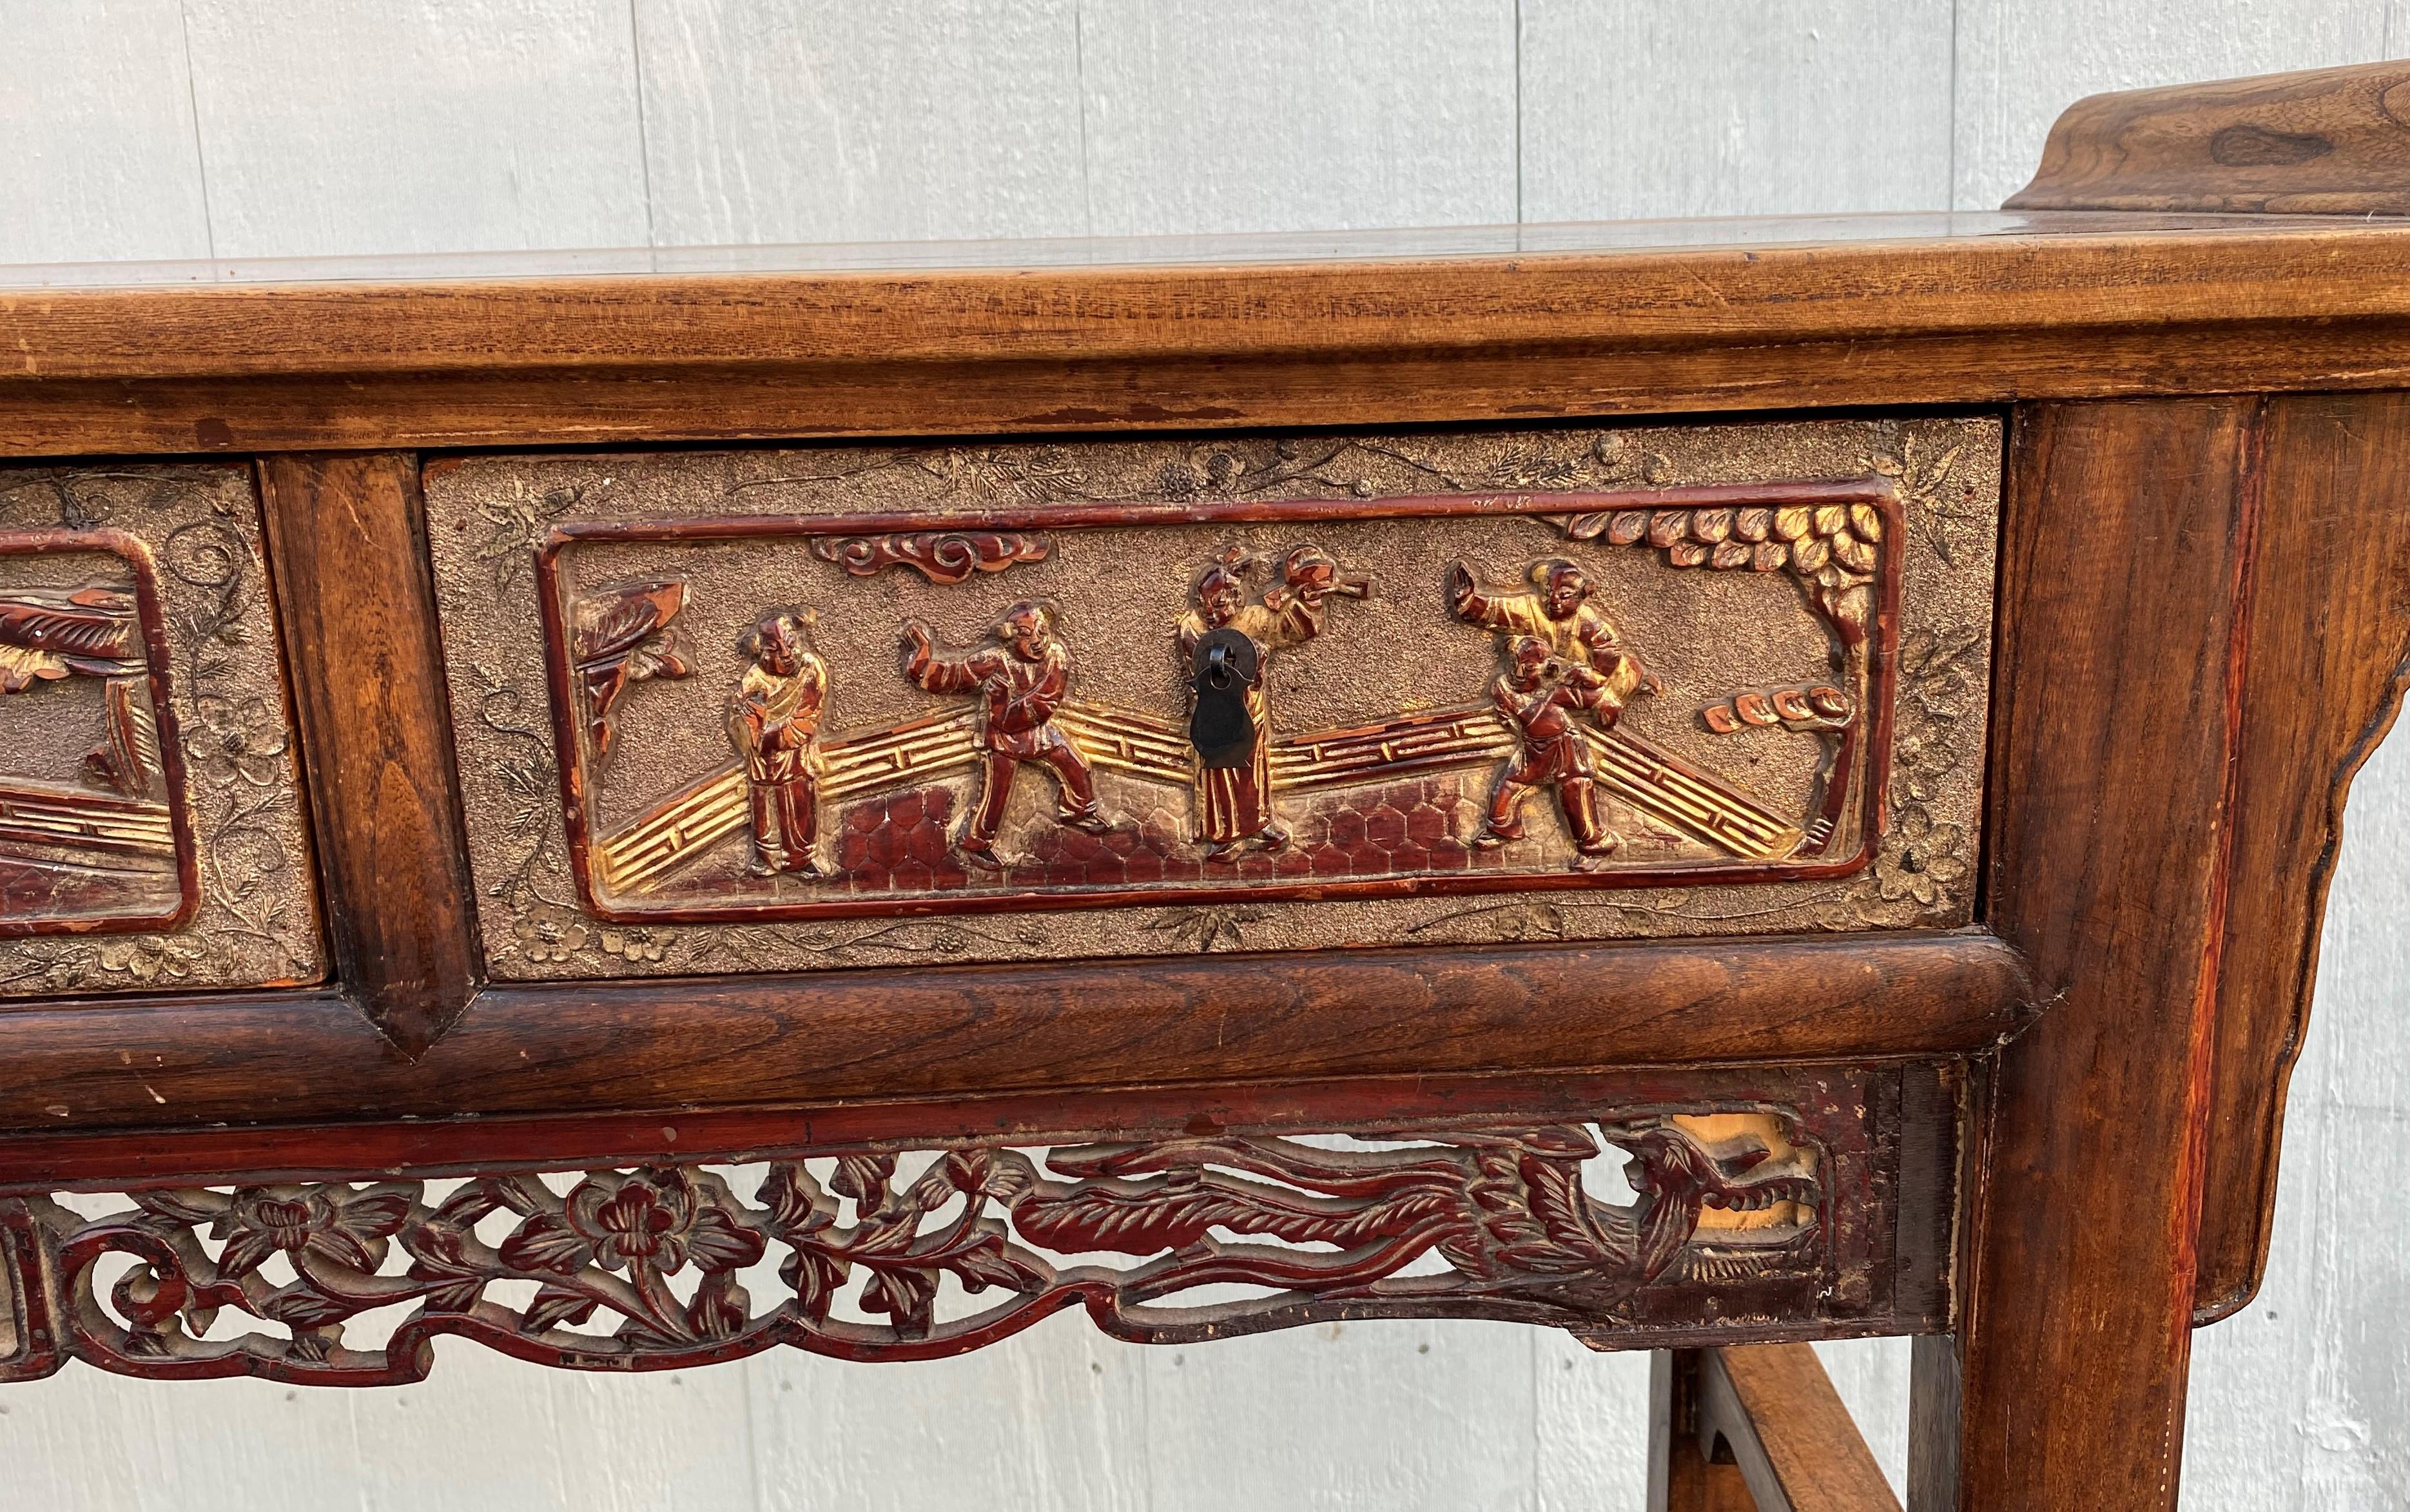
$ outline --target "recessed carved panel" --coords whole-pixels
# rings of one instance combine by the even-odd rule
[[[932,1358],[984,1346],[1075,1304],[1109,1333],[1137,1342],[1191,1342],[1332,1318],[1477,1316],[1574,1329],[1599,1345],[1629,1346],[1663,1339],[1889,1330],[1944,1321],[1939,1243],[1902,1225],[1941,1225],[1948,1204],[1929,1190],[1904,1206],[1902,1137],[1946,1141],[1944,1127],[1903,1125],[1895,1074],[1796,1078],[1798,1100],[1690,1099],[1613,1106],[1565,1123],[1476,1122],[1300,1136],[1216,1133],[1154,1142],[1019,1144],[1000,1141],[790,1151],[743,1164],[652,1164],[426,1181],[385,1176],[0,1199],[0,1293],[29,1346],[0,1361],[0,1379],[44,1374],[70,1357],[128,1374],[185,1378],[248,1374],[300,1383],[373,1385],[424,1376],[434,1336],[455,1333],[540,1364],[589,1369],[685,1368],[782,1345],[860,1359]]]
[[[320,975],[315,912],[295,786],[291,729],[259,550],[259,514],[244,471],[211,467],[0,472],[0,996],[255,985],[314,980]]]
[[[1967,917],[2000,433],[1988,420],[1362,439],[1229,440],[463,461],[430,472],[428,496],[475,858],[499,975],[811,967],[938,954],[968,959],[1401,941],[1951,923]]]

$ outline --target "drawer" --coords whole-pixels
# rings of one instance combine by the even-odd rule
[[[287,985],[322,980],[320,929],[298,777],[298,756],[262,548],[261,514],[250,469],[219,465],[76,467],[0,471],[0,995],[12,997]]]
[[[681,974],[1197,952],[1953,926],[1971,917],[2002,430],[1976,418],[1691,427],[459,458],[428,469],[426,498],[472,862],[492,971],[505,979]]]

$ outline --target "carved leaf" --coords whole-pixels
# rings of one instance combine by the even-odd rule
[[[162,765],[149,695],[137,677],[117,677],[107,680],[104,700],[104,743],[85,757],[84,775],[87,781],[129,797],[140,797],[152,792]]]
[[[1022,1262],[1011,1254],[1002,1234],[984,1232],[971,1245],[949,1256],[945,1266],[956,1273],[969,1290],[978,1291],[991,1287],[1016,1291],[1038,1291],[1045,1286],[1050,1278]]]
[[[704,1276],[687,1310],[687,1322],[696,1336],[708,1340],[727,1339],[741,1331],[750,1318],[750,1301],[746,1289],[736,1284],[731,1272],[717,1272]]]
[[[853,1154],[840,1157],[831,1184],[832,1189],[840,1195],[851,1199],[864,1210],[874,1210],[883,1205],[890,1195],[887,1185],[894,1170],[895,1161],[892,1155]]]
[[[521,1332],[537,1333],[561,1324],[582,1324],[590,1317],[597,1304],[594,1299],[579,1292],[554,1286],[544,1286],[523,1314],[520,1324]]]
[[[226,1199],[223,1194],[205,1191],[183,1191],[167,1189],[136,1195],[135,1201],[144,1213],[170,1220],[179,1225],[196,1227],[211,1223],[224,1212]]]
[[[688,1235],[689,1252],[695,1265],[707,1272],[718,1272],[740,1270],[760,1260],[765,1252],[764,1237],[736,1221],[727,1211],[712,1202],[701,1206]]]
[[[797,1247],[780,1268],[781,1281],[795,1294],[797,1304],[806,1316],[817,1322],[826,1319],[834,1294],[844,1286],[851,1269],[846,1260],[812,1243]]]
[[[582,664],[626,652],[674,619],[683,605],[686,585],[681,580],[620,585],[578,601],[572,608],[575,640],[575,660]]]
[[[526,1219],[500,1246],[499,1253],[505,1265],[522,1271],[546,1271],[563,1274],[572,1273],[587,1262],[592,1253],[589,1243],[572,1229],[562,1214],[540,1212]]]
[[[303,1287],[284,1289],[272,1294],[256,1306],[262,1316],[297,1329],[313,1329],[342,1321],[362,1310],[361,1304],[327,1296]]]
[[[899,1333],[907,1338],[924,1337],[931,1326],[938,1275],[934,1269],[903,1266],[871,1268],[861,1297],[864,1311],[889,1315]]]
[[[412,1230],[406,1241],[415,1258],[406,1273],[409,1278],[428,1285],[422,1298],[430,1311],[467,1312],[478,1302],[487,1277],[465,1259],[465,1233],[448,1225],[428,1222]]]
[[[261,1230],[240,1225],[230,1226],[226,1243],[218,1259],[218,1274],[222,1280],[235,1280],[251,1273],[276,1253],[278,1247],[273,1238]]]
[[[773,1229],[782,1234],[808,1233],[828,1227],[835,1219],[834,1204],[825,1201],[817,1184],[800,1163],[780,1163],[774,1165],[755,1198],[769,1209]]]

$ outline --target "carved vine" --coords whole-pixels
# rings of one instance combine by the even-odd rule
[[[1791,1114],[1778,1115],[1797,1154],[1776,1163],[1753,1138],[1710,1147],[1668,1117],[1640,1113],[1611,1123],[1398,1136],[1412,1142],[1332,1150],[1276,1138],[1211,1138],[1053,1149],[953,1148],[905,1181],[894,1154],[848,1153],[821,1178],[802,1160],[774,1162],[748,1200],[716,1170],[686,1165],[585,1171],[565,1193],[531,1175],[483,1175],[440,1198],[419,1182],[254,1185],[138,1193],[138,1211],[88,1221],[46,1199],[0,1203],[0,1223],[18,1230],[19,1286],[45,1294],[67,1355],[135,1374],[258,1374],[294,1381],[369,1384],[423,1377],[433,1335],[454,1332],[541,1363],[581,1368],[670,1368],[742,1356],[779,1344],[851,1358],[928,1358],[983,1346],[1075,1301],[1105,1330],[1132,1341],[1172,1342],[1298,1324],[1324,1316],[1466,1315],[1578,1327],[1627,1320],[1634,1296],[1663,1279],[1692,1243],[1703,1208],[1755,1210],[1797,1203],[1786,1242],[1717,1262],[1730,1280],[1817,1273],[1825,1261],[1823,1168]],[[1615,1148],[1628,1154],[1629,1204],[1589,1196],[1582,1171]],[[354,1346],[346,1324],[389,1307],[408,1310],[383,1345]],[[1262,1290],[1251,1300],[1181,1305],[1193,1288],[1234,1284]],[[283,1325],[217,1340],[208,1337],[223,1314]],[[57,1368],[56,1357],[16,1367],[24,1375]],[[939,1306],[949,1282],[972,1300]]]

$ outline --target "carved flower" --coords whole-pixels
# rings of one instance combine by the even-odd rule
[[[539,1213],[527,1219],[500,1247],[502,1259],[515,1267],[570,1274],[589,1262],[620,1272],[638,1266],[668,1274],[692,1262],[706,1272],[736,1271],[762,1258],[766,1243],[761,1235],[738,1224],[723,1206],[700,1197],[688,1172],[674,1168],[649,1170],[623,1177],[606,1173],[591,1176],[572,1192],[561,1214]]]
[[[231,1280],[252,1272],[277,1252],[309,1254],[358,1272],[373,1272],[383,1261],[385,1240],[399,1229],[410,1211],[410,1197],[404,1189],[380,1188],[358,1191],[338,1186],[243,1188],[213,1223],[212,1235],[226,1242],[218,1262],[220,1278]]]
[[[514,935],[528,961],[542,964],[562,964],[594,945],[596,933],[580,914],[559,905],[539,901],[517,917],[513,925]]]
[[[668,930],[632,929],[626,930],[606,928],[599,932],[599,943],[604,953],[617,956],[631,963],[661,962],[667,947],[675,938],[675,932]]]
[[[188,976],[199,953],[192,948],[145,938],[107,943],[98,951],[98,964],[104,972],[123,975],[145,986],[164,980],[171,981]]]
[[[1243,949],[1245,928],[1267,916],[1262,910],[1235,908],[1200,908],[1163,910],[1143,926],[1149,930],[1168,933],[1181,947],[1202,953],[1220,949]]]
[[[259,695],[237,701],[213,694],[204,694],[195,701],[202,724],[201,735],[188,747],[196,760],[222,785],[239,778],[255,787],[273,786],[283,775],[289,740],[282,717]]]
[[[1900,788],[1910,800],[1920,804],[1935,796],[1943,778],[1958,765],[1962,757],[1948,732],[1906,734],[1895,743],[1893,757],[1893,770]]]
[[[1912,898],[1919,907],[1931,909],[1940,902],[1944,889],[1965,877],[1968,868],[1960,852],[1964,842],[1964,828],[1955,824],[1936,824],[1927,811],[1919,805],[1904,808],[1893,829],[1884,836],[1873,870],[1879,897],[1888,904]]]

